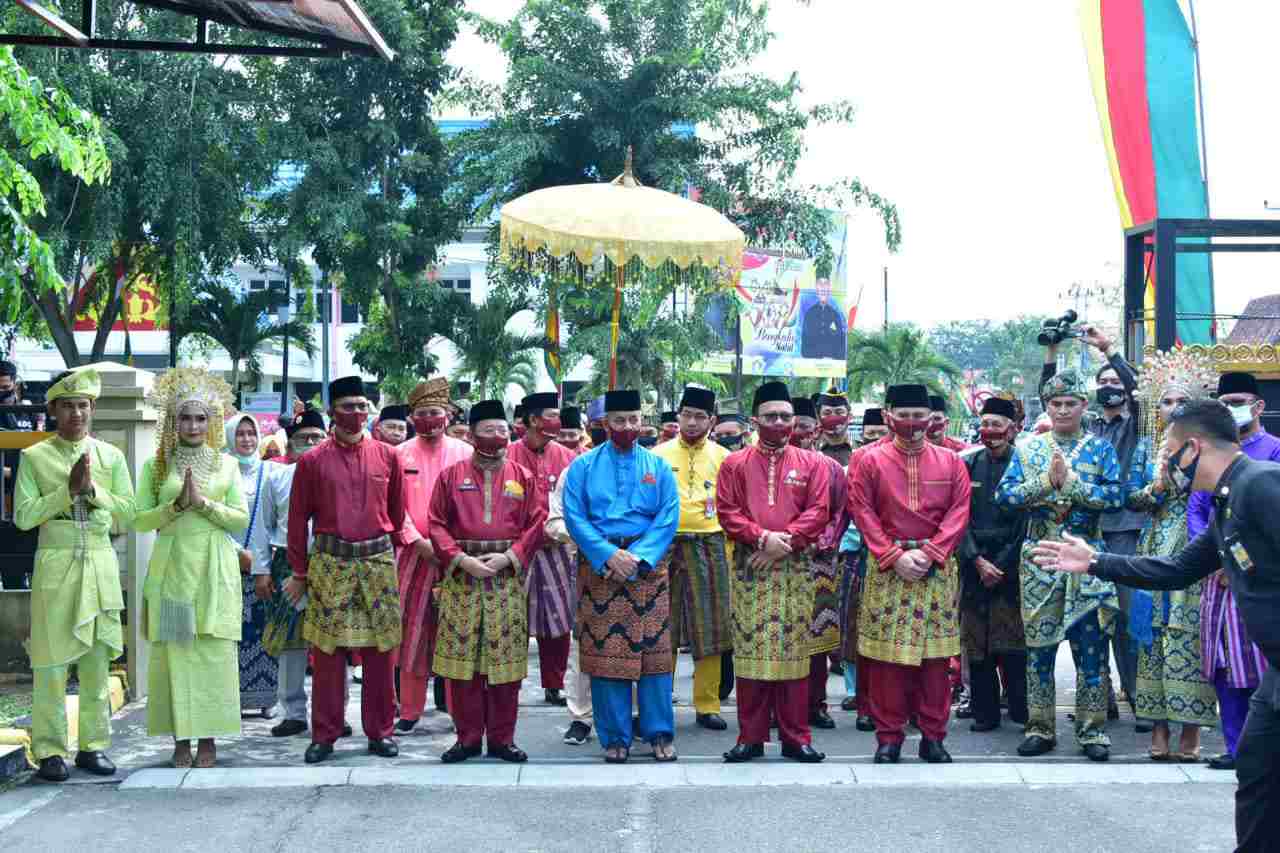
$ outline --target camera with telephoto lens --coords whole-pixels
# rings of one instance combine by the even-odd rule
[[[1080,338],[1084,336],[1084,331],[1074,326],[1078,319],[1078,313],[1073,310],[1068,310],[1059,318],[1043,321],[1041,332],[1037,336],[1038,345],[1047,346],[1058,344],[1068,338]]]

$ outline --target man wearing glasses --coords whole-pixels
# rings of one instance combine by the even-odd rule
[[[400,531],[405,519],[403,466],[394,448],[373,439],[365,429],[370,409],[359,375],[331,382],[333,436],[297,461],[288,517],[288,557],[293,576],[285,583],[285,595],[296,605],[306,593],[309,598],[302,634],[314,651],[312,742],[304,757],[309,764],[328,758],[342,733],[347,650],[360,649],[363,667],[362,722],[370,753],[394,758],[399,748],[391,736],[396,716],[392,653],[401,643],[401,608],[391,535]],[[314,534],[308,543],[309,525]]]
[[[723,756],[728,763],[744,762],[763,756],[763,744],[768,741],[771,716],[778,720],[784,757],[813,764],[826,758],[811,746],[809,719],[810,628],[814,610],[815,586],[806,552],[816,541],[830,519],[829,460],[790,445],[795,418],[791,395],[783,382],[767,382],[758,389],[752,405],[759,443],[729,456],[722,464],[716,492],[720,525],[735,543],[732,600],[740,736],[737,744]]]

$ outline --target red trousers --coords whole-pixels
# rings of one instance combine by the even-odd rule
[[[905,738],[905,727],[913,713],[924,738],[940,741],[946,737],[951,701],[951,687],[948,658],[925,659],[919,667],[889,663],[862,657],[859,662],[859,694],[863,691],[861,677],[864,672],[870,676],[869,709],[876,726],[877,739],[880,744],[901,744]]]
[[[763,681],[738,677],[736,682],[738,717],[740,732],[738,743],[762,744],[770,741],[770,720],[775,716],[779,723],[780,739],[784,745],[803,746],[811,743],[808,715],[809,691],[808,679],[801,678],[784,681]]]
[[[560,637],[551,638],[540,636],[536,638],[538,650],[542,689],[564,689],[569,654],[572,635],[568,633]]]
[[[808,690],[808,710],[811,715],[819,711],[826,711],[827,705],[828,660],[826,653],[811,655],[809,675],[807,680]]]
[[[460,742],[467,746],[478,746],[487,738],[489,749],[512,744],[516,725],[521,681],[514,681],[498,685],[489,685],[485,676],[477,673],[470,681],[447,679],[449,708]]]
[[[332,744],[341,736],[345,715],[346,649],[340,647],[332,654],[327,654],[312,646],[313,666],[312,703],[312,730],[314,742]],[[367,739],[389,738],[392,734],[396,711],[396,700],[394,682],[394,651],[381,652],[374,648],[362,648],[362,727]]]
[[[870,661],[859,654],[856,664],[856,715],[868,717],[871,715],[870,702],[872,675],[870,668]]]

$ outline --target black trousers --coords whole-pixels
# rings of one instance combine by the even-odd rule
[[[1003,664],[1009,702],[1009,717],[1013,722],[1025,724],[1028,718],[1026,666],[1026,654],[1022,652],[991,655],[980,661],[969,659],[970,688],[970,705],[975,723],[991,724],[1001,722],[1000,687],[998,664]]]
[[[1137,654],[1127,629],[1127,620],[1133,589],[1116,583],[1120,611],[1115,620],[1115,630],[1110,640],[1121,686],[1129,698],[1131,704],[1136,702]],[[1139,543],[1140,531],[1113,531],[1103,533],[1104,542],[1108,553],[1123,555],[1135,555]]]
[[[1280,842],[1280,672],[1269,666],[1259,686],[1254,692],[1237,753],[1237,776],[1236,809],[1237,853],[1262,853],[1276,850]]]

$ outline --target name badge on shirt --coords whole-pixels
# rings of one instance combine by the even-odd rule
[[[513,480],[509,480],[504,483],[504,495],[517,500],[521,500],[525,497],[525,492],[522,485],[518,482]]]
[[[803,487],[807,485],[807,477],[803,477],[796,469],[790,469],[782,481],[784,485]]]
[[[1246,573],[1251,573],[1255,567],[1253,561],[1242,543],[1237,539],[1228,543],[1228,547],[1233,559],[1241,570]]]
[[[467,491],[479,491],[480,489],[479,485],[469,478],[465,478],[458,487],[458,491],[462,492]]]
[[[646,473],[642,478],[640,482],[647,485],[656,485],[657,480],[653,473]]]
[[[983,483],[978,481],[971,481],[971,488],[977,489],[978,488],[982,488]]]

